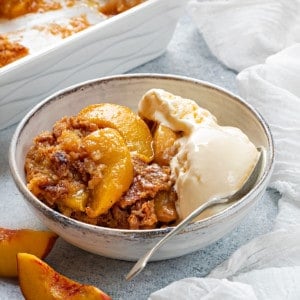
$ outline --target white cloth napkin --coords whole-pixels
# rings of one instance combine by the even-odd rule
[[[270,185],[278,190],[282,195],[279,201],[279,212],[272,232],[258,237],[241,247],[226,261],[215,269],[205,278],[188,278],[176,282],[150,295],[149,300],[176,299],[285,299],[300,299],[300,108],[300,0],[240,0],[201,1],[191,0],[188,5],[189,12],[212,52],[226,66],[239,72],[237,78],[239,93],[242,97],[260,111],[269,124],[275,141],[275,166]]]
[[[227,0],[201,1],[191,0],[188,6],[189,12],[214,55],[220,59],[224,64],[230,68],[240,71],[248,67],[264,62],[267,57],[297,42],[300,42],[300,2],[296,0]]]

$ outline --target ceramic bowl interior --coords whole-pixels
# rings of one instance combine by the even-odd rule
[[[40,220],[49,228],[60,235],[64,239],[74,245],[91,252],[108,257],[126,260],[136,260],[168,232],[170,228],[147,230],[125,230],[104,228],[83,223],[64,216],[48,207],[31,194],[27,188],[24,171],[24,159],[34,137],[42,131],[51,129],[54,122],[64,116],[74,115],[81,109],[90,104],[104,102],[110,102],[128,106],[136,111],[138,102],[143,94],[151,88],[161,88],[177,95],[195,100],[201,106],[212,112],[217,118],[220,125],[229,125],[238,127],[246,133],[255,145],[263,147],[266,152],[266,159],[261,177],[256,185],[245,197],[218,213],[189,225],[186,229],[172,239],[158,251],[152,260],[158,260],[176,257],[195,251],[217,240],[236,227],[265,191],[273,166],[273,140],[267,124],[258,112],[238,97],[225,90],[203,81],[177,76],[153,74],[133,74],[107,77],[85,82],[65,89],[49,97],[34,107],[23,119],[19,124],[12,139],[10,150],[10,166],[13,177],[19,189],[30,207]]]

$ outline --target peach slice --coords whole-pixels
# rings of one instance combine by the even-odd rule
[[[110,127],[118,130],[125,140],[130,152],[137,155],[141,159],[146,162],[150,162],[153,158],[152,139],[151,133],[147,125],[140,117],[127,107],[116,104],[106,103],[101,103],[88,106],[79,112],[78,117],[88,120],[88,121],[97,124],[101,128]]]
[[[58,237],[55,233],[48,231],[42,231],[27,229],[19,229],[13,230],[4,228],[0,228],[0,277],[12,277],[17,276],[17,267],[16,254],[19,252],[26,252],[31,253],[41,258],[46,257],[51,250],[55,242]]]
[[[170,193],[163,191],[161,191],[161,192],[157,194],[154,200],[154,207],[155,211],[158,221],[164,222],[165,223],[169,223],[177,220],[178,219],[178,215],[176,210],[175,201],[170,197]]]
[[[89,217],[94,218],[108,211],[112,206],[131,185],[133,178],[133,167],[129,150],[122,136],[116,129],[110,128],[104,128],[95,131],[88,135],[83,140],[82,145],[89,155],[96,163],[105,165],[102,176],[99,181],[96,182],[94,187],[90,187],[92,191],[92,198],[87,205],[86,212]]]
[[[18,253],[17,256],[19,282],[22,293],[27,300],[61,300],[65,299],[74,300],[88,299],[91,300],[109,300],[112,298],[96,287],[79,283],[68,278],[57,272],[46,263],[34,255],[26,253]]]
[[[154,159],[154,162],[158,163],[160,165],[169,165],[171,159],[175,154],[176,148],[175,150],[174,144],[178,137],[178,133],[175,132],[168,127],[161,124],[160,124],[156,126],[153,136]]]

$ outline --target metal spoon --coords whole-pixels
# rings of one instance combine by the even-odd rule
[[[264,164],[265,158],[265,154],[264,149],[260,148],[256,148],[260,153],[259,158],[252,172],[248,178],[240,189],[234,193],[225,197],[214,197],[209,200],[200,206],[196,209],[184,219],[176,226],[163,238],[151,249],[143,256],[139,259],[127,275],[125,276],[126,280],[132,279],[144,269],[147,263],[154,253],[168,240],[187,226],[196,217],[202,212],[209,207],[214,205],[227,203],[239,200],[249,192],[253,188],[261,174],[262,167]]]

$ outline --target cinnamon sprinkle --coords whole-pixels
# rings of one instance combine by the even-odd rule
[[[34,29],[41,31],[47,31],[53,35],[58,35],[62,37],[63,38],[70,36],[75,33],[79,32],[89,27],[90,25],[86,15],[81,15],[79,16],[73,17],[69,20],[69,24],[67,25],[63,25],[55,23],[53,23],[43,26],[35,26]]]

